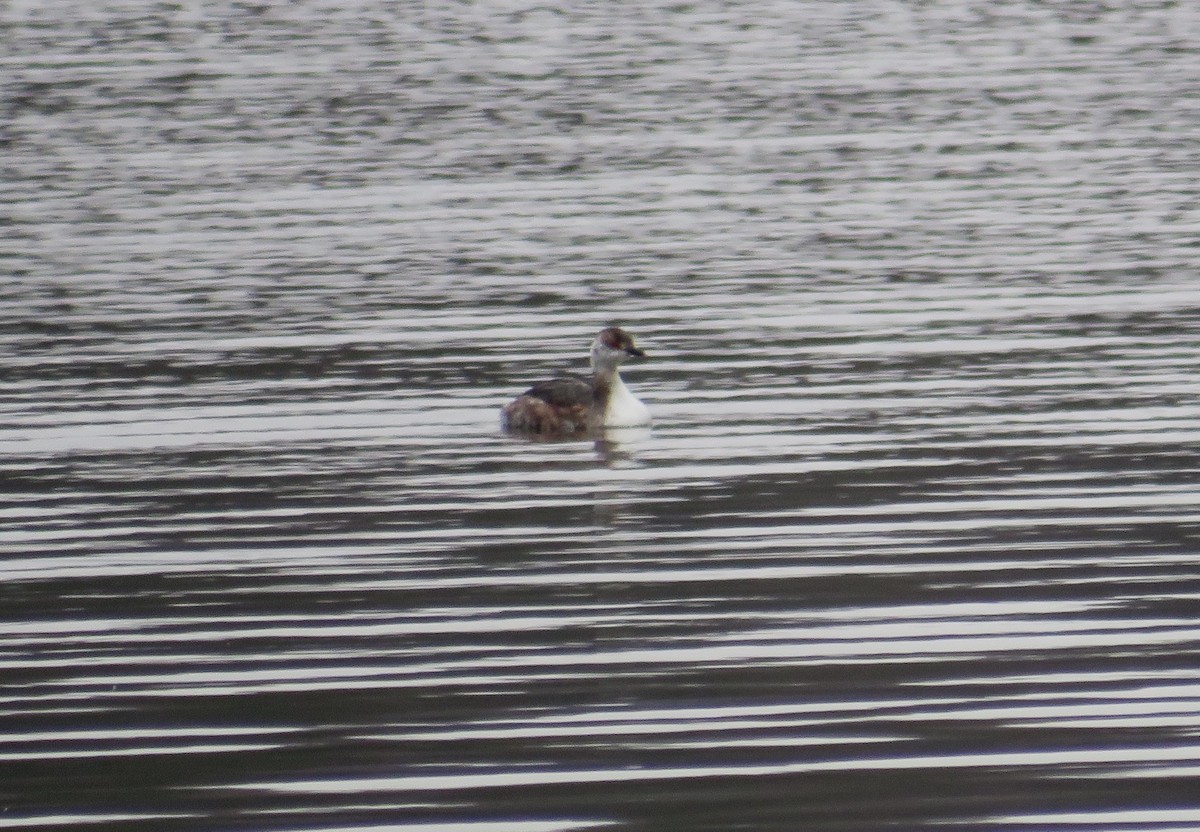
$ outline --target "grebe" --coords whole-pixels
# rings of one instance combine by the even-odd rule
[[[591,348],[591,379],[571,375],[536,384],[502,409],[501,427],[508,432],[546,436],[579,436],[602,428],[646,426],[651,422],[646,406],[630,392],[621,379],[618,368],[627,356],[644,357],[645,353],[636,347],[630,335],[616,326],[603,329],[596,337]]]

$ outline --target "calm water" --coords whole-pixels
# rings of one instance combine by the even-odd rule
[[[1186,3],[707,2],[674,4],[48,3],[0,2],[0,272],[0,828],[116,830],[420,830],[424,832],[554,832],[592,827],[633,830],[1190,830],[1200,827],[1200,186],[1200,8]],[[597,442],[527,443],[498,433],[498,406],[556,368],[579,369],[594,331],[620,320],[652,356],[625,374],[655,415],[654,429]]]

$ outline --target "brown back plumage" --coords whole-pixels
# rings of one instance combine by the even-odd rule
[[[565,376],[535,385],[506,406],[502,412],[502,427],[507,431],[543,435],[573,435],[586,433],[590,429],[589,420],[591,416],[594,397],[591,382],[577,376]]]

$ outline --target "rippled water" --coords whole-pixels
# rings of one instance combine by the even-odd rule
[[[811,829],[1185,830],[1200,827],[1200,295],[1197,291],[1200,13],[1187,4],[859,2],[571,5],[341,3],[0,5],[3,172],[0,398],[0,828],[340,830]],[[590,336],[609,320],[624,323],[652,356],[625,376],[655,415],[654,429],[593,442],[529,443],[499,433],[498,406],[548,372],[582,365]]]

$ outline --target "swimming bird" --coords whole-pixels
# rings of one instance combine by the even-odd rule
[[[592,373],[590,377],[564,376],[535,385],[502,409],[501,427],[508,432],[549,437],[564,437],[585,435],[603,428],[645,426],[651,422],[647,407],[628,390],[619,374],[619,366],[628,357],[645,357],[645,353],[635,345],[631,336],[619,327],[611,326],[600,331],[592,343],[590,356]]]

